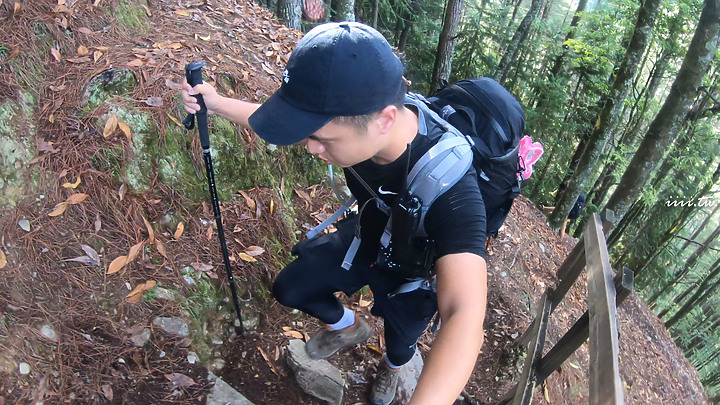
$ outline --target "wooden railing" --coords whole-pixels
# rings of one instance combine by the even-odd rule
[[[536,318],[519,340],[520,345],[529,345],[525,362],[519,381],[498,403],[529,404],[536,386],[541,383],[563,364],[589,337],[590,341],[590,361],[589,388],[590,404],[624,404],[623,391],[619,371],[618,325],[617,308],[628,296],[633,288],[634,273],[625,267],[616,277],[611,267],[603,230],[608,233],[612,225],[612,211],[606,211],[603,222],[596,213],[586,227],[583,237],[557,270],[558,282],[556,288],[548,287],[539,302]],[[545,356],[542,355],[549,318],[586,266],[588,271],[588,309]]]

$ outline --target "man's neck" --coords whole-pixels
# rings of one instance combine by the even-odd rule
[[[418,116],[411,110],[404,106],[403,108],[398,110],[397,118],[391,130],[388,134],[389,143],[382,150],[371,159],[374,163],[381,164],[388,164],[398,159],[404,153],[407,148],[407,144],[412,142],[416,137],[418,130]]]

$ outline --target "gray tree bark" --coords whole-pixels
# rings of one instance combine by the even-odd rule
[[[355,20],[354,8],[355,4],[355,0],[333,0],[332,3],[333,12],[331,20],[335,22],[349,21],[354,22]]]
[[[297,30],[301,30],[302,6],[302,0],[278,0],[277,6],[279,18],[284,21],[286,26]]]
[[[574,204],[580,191],[584,188],[585,183],[594,169],[607,140],[611,138],[629,87],[635,75],[637,68],[649,41],[659,8],[661,0],[647,0],[639,9],[634,32],[627,50],[615,77],[611,91],[604,103],[603,108],[598,117],[587,145],[570,180],[566,189],[561,195],[555,209],[549,218],[550,226],[556,229],[563,224]]]
[[[442,30],[440,34],[429,94],[435,93],[440,88],[443,81],[448,81],[451,72],[452,62],[459,23],[463,12],[463,0],[448,0],[444,18]]]
[[[640,146],[623,175],[618,186],[605,206],[613,210],[617,222],[625,214],[652,173],[659,164],[665,152],[677,134],[679,125],[684,119],[696,95],[716,50],[720,28],[720,0],[705,0],[699,22],[685,58],[668,95],[659,112],[649,127]]]
[[[517,29],[504,53],[502,58],[493,76],[494,79],[500,83],[504,83],[511,66],[513,66],[516,60],[520,48],[527,37],[531,28],[533,22],[537,16],[543,4],[543,0],[532,0],[531,6],[523,19]]]

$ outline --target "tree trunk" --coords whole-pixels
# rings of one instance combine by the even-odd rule
[[[694,35],[683,63],[672,86],[670,93],[649,128],[640,146],[623,175],[617,188],[610,198],[606,207],[614,211],[616,221],[622,218],[660,161],[665,151],[674,139],[680,124],[689,110],[691,103],[695,96],[716,50],[720,25],[720,0],[706,0]]]
[[[522,2],[522,0],[517,0],[515,3],[512,14],[508,22],[508,27],[511,26],[516,16]]]
[[[673,304],[680,305],[690,293],[692,293],[695,288],[696,290],[697,282],[693,283],[680,294],[673,299]],[[714,269],[720,265],[720,259],[716,259],[718,260],[710,266],[710,269]],[[710,274],[704,280],[708,278],[712,278],[715,276],[711,270]]]
[[[518,27],[503,55],[503,56],[493,76],[493,78],[502,84],[506,78],[511,66],[514,65],[520,47],[527,37],[532,24],[540,10],[543,0],[532,0],[530,8]]]
[[[698,286],[695,293],[687,301],[672,317],[665,322],[665,327],[669,329],[677,324],[677,322],[689,313],[693,308],[697,301],[701,299],[701,297],[709,297],[720,284],[720,278],[714,280],[720,273],[720,260],[715,263],[715,267],[708,275]]]
[[[572,177],[569,182],[566,190],[549,219],[552,228],[557,229],[563,224],[574,204],[578,194],[583,188],[586,181],[594,169],[607,140],[611,138],[629,86],[633,79],[640,61],[647,47],[657,15],[661,0],[646,0],[639,10],[635,30],[623,59],[615,77],[611,91],[605,102],[602,110],[598,117],[594,128],[584,152]]]
[[[697,248],[695,252],[683,263],[682,269],[678,269],[674,273],[673,279],[669,281],[664,288],[653,296],[650,301],[653,302],[663,294],[676,285],[689,273],[696,264],[700,257],[705,253],[720,234],[720,227],[718,227],[705,241],[703,245]]]
[[[377,24],[379,11],[379,0],[373,0],[372,7],[372,17],[371,26],[375,28],[377,28]]]
[[[568,40],[573,39],[575,34],[576,27],[578,26],[580,19],[580,15],[585,9],[587,5],[587,0],[580,0],[578,6],[572,19],[570,25],[569,29],[562,46],[562,50],[561,54],[557,57],[551,70],[552,77],[556,77],[561,70],[564,58],[565,58],[568,52],[569,48],[567,44]]]
[[[635,272],[637,279],[644,273],[646,268],[652,263],[656,256],[665,249],[667,245],[672,239],[676,235],[682,230],[693,212],[697,212],[697,207],[689,206],[684,207],[681,213],[671,225],[656,245],[656,250],[644,262],[641,268]],[[719,163],[709,182],[697,193],[692,198],[693,201],[697,200],[701,197],[707,195],[715,184],[720,180],[720,165]]]
[[[278,17],[285,22],[286,26],[297,30],[301,30],[302,6],[302,0],[278,0],[277,5],[278,13]]]
[[[685,250],[689,246],[691,242],[695,240],[704,229],[710,220],[720,208],[720,203],[706,216],[694,232],[686,242],[680,247],[679,251],[681,252]]]
[[[440,34],[430,88],[430,94],[433,94],[442,86],[443,82],[448,82],[451,70],[452,62],[459,23],[463,12],[463,0],[448,0],[442,30]]]
[[[355,20],[354,10],[355,0],[332,0],[332,9],[333,11],[331,19],[332,21],[337,22],[347,21],[354,22]]]

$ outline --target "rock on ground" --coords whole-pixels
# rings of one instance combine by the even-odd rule
[[[189,330],[188,326],[186,322],[179,318],[158,317],[154,319],[153,324],[161,329],[165,332],[171,335],[182,337],[187,337],[189,334]]]
[[[289,366],[295,372],[296,380],[303,390],[310,395],[333,404],[338,405],[342,404],[343,390],[345,383],[341,371],[324,360],[313,360],[308,357],[305,350],[305,344],[302,340],[294,339],[289,342],[288,348],[289,350],[287,360]]]
[[[208,380],[215,383],[211,393],[208,395],[206,405],[225,405],[229,404],[236,405],[255,405],[244,397],[244,396],[234,389],[220,378],[215,376],[213,373],[208,373]]]

